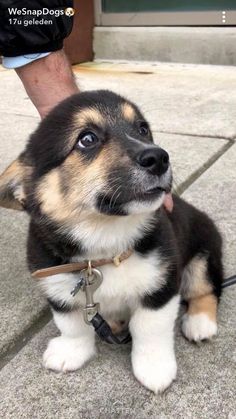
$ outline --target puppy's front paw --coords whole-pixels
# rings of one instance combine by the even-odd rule
[[[140,383],[147,388],[155,393],[159,393],[164,391],[172,382],[176,377],[177,370],[177,366],[174,354],[170,354],[166,357],[163,353],[160,357],[156,351],[153,347],[153,353],[132,354],[132,359],[133,371],[135,376]]]
[[[217,334],[217,324],[206,315],[207,314],[202,313],[198,314],[190,315],[187,312],[182,319],[182,331],[184,335],[188,340],[197,342],[203,340],[207,339],[211,339],[213,336]]]
[[[50,341],[46,350],[43,356],[43,364],[47,369],[51,369],[56,371],[60,371],[64,372],[73,371],[83,366],[85,362],[86,362],[96,354],[96,349],[94,345],[91,345],[91,342],[86,342],[86,340],[81,338],[69,338],[62,336],[54,338]]]

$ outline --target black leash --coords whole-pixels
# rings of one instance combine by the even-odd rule
[[[222,286],[222,288],[225,288],[230,286],[236,284],[236,275],[234,275],[230,277],[223,281]]]
[[[118,338],[120,337],[114,335],[109,325],[108,324],[98,312],[92,319],[91,322],[98,336],[104,341],[110,344],[125,344],[131,341],[131,336],[129,332],[123,337]]]

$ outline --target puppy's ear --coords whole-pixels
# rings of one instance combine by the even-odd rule
[[[21,158],[19,158],[12,162],[12,163],[0,176],[0,206],[13,209],[20,210],[24,210],[25,199],[24,186],[24,179],[26,175],[27,170],[27,166],[26,166]]]

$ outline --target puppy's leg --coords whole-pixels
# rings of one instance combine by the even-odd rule
[[[136,310],[131,318],[130,325],[130,329],[133,343],[132,350],[132,364],[135,377],[147,388],[156,393],[163,391],[169,386],[176,376],[177,368],[174,350],[174,326],[178,311],[179,303],[179,296],[174,296],[164,305],[160,309],[140,307]]]
[[[210,339],[217,334],[217,323],[216,319],[217,311],[217,298],[212,294],[207,295],[195,298],[189,300],[187,313],[184,314],[182,321],[182,330],[185,337],[191,341],[195,341],[196,342],[207,339]]]
[[[44,366],[49,369],[66,372],[75,370],[83,366],[85,362],[86,362],[96,354],[95,341],[95,337],[93,328],[86,324],[84,321],[82,312],[78,310],[64,313],[53,310],[54,320],[61,333],[61,336],[55,338],[50,341],[43,357]]]
[[[211,262],[208,258],[201,256],[196,256],[188,265],[184,272],[182,281],[181,290],[183,297],[188,304],[188,308],[182,319],[182,331],[186,338],[195,342],[207,339],[210,339],[217,334],[217,315],[218,299],[220,291],[220,282],[222,278],[222,272],[221,268],[217,271],[214,272],[214,276],[211,280],[211,273],[214,269],[210,266]],[[217,284],[213,283],[217,280]]]

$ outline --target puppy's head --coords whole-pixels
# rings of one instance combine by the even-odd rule
[[[41,123],[36,131],[31,137],[25,151],[3,174],[0,178],[0,202],[3,206],[20,209],[25,208],[33,215],[44,216],[58,223],[73,223],[78,222],[81,216],[92,214],[98,216],[102,214],[120,216],[157,210],[163,203],[165,196],[171,189],[171,171],[168,154],[162,149],[154,144],[149,125],[137,107],[120,96],[109,91],[92,91],[74,95],[57,106]]]

